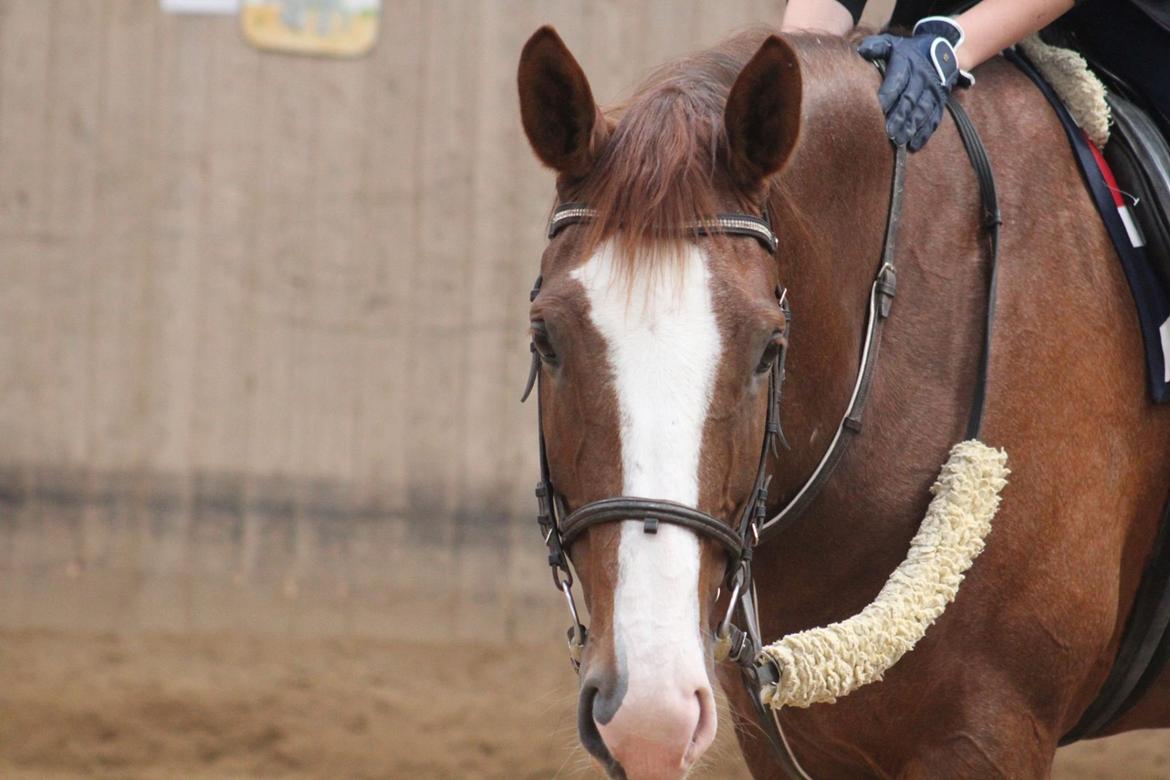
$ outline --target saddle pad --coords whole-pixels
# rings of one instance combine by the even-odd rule
[[[1052,106],[1063,126],[1089,191],[1120,259],[1134,299],[1145,349],[1149,392],[1152,399],[1160,404],[1170,402],[1170,297],[1151,259],[1147,254],[1144,241],[1104,158],[1082,130],[1075,123],[1056,94],[1022,53],[1008,49],[1004,55],[1033,81]]]

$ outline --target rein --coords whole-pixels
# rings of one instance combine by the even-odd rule
[[[538,520],[555,586],[563,593],[574,621],[568,632],[570,659],[578,671],[588,634],[574,603],[568,548],[586,529],[613,522],[642,521],[644,533],[656,533],[660,522],[685,527],[722,545],[729,560],[724,584],[731,588],[728,609],[716,632],[716,661],[731,660],[738,665],[761,726],[787,776],[801,780],[810,780],[793,753],[781,729],[777,712],[763,703],[760,692],[780,679],[776,664],[762,650],[751,565],[753,548],[793,524],[816,498],[840,462],[852,438],[859,433],[879,354],[884,321],[890,316],[897,285],[895,261],[896,240],[904,192],[907,151],[903,145],[895,147],[888,214],[880,265],[871,285],[865,334],[855,383],[843,417],[822,459],[794,496],[770,519],[767,514],[769,452],[776,453],[777,441],[786,444],[780,427],[779,409],[792,318],[786,289],[778,287],[775,295],[785,317],[784,344],[770,371],[766,423],[754,485],[735,525],[676,502],[632,496],[609,497],[590,502],[566,514],[564,502],[552,483],[540,405],[542,362],[534,343],[530,345],[532,359],[522,402],[536,389],[538,400],[538,435],[540,478],[535,491],[538,502]],[[985,227],[990,236],[989,275],[984,332],[966,438],[978,438],[985,404],[995,304],[1000,216],[992,171],[981,139],[961,106],[952,97],[947,104],[978,179]],[[767,219],[734,212],[683,225],[679,230],[698,235],[726,234],[753,237],[774,255],[780,245]],[[550,241],[565,227],[594,220],[598,212],[582,203],[564,203],[554,210],[546,232]],[[539,294],[543,277],[538,277],[530,294],[531,301]],[[734,623],[737,615],[743,628]]]

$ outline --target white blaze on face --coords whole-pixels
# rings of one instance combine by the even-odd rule
[[[605,339],[619,408],[624,495],[674,501],[694,507],[699,499],[699,465],[703,433],[721,351],[720,335],[713,306],[706,254],[689,245],[679,258],[670,258],[652,273],[637,273],[631,288],[615,270],[612,244],[608,243],[572,274],[587,290],[592,322]],[[667,524],[660,525],[656,534],[646,534],[640,521],[621,523],[618,573],[613,612],[615,652],[629,679],[622,707],[633,705],[640,697],[663,697],[665,688],[692,685],[685,692],[693,702],[696,686],[708,685],[699,621],[699,539],[693,531]]]

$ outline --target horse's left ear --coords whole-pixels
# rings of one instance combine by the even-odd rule
[[[737,183],[746,189],[756,188],[766,178],[780,170],[792,152],[799,134],[802,85],[798,59],[794,50],[782,39],[774,35],[769,37],[742,70],[731,89],[726,106],[724,120],[728,143],[730,169]]]

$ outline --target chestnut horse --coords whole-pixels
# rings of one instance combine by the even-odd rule
[[[809,476],[835,432],[855,381],[870,287],[883,246],[893,155],[876,97],[880,74],[845,39],[773,36],[754,30],[658,70],[626,103],[604,112],[597,107],[582,69],[551,27],[530,38],[518,66],[522,121],[536,156],[557,172],[557,202],[583,202],[598,211],[594,221],[565,228],[550,241],[541,261],[542,286],[529,311],[534,348],[540,354],[541,414],[550,474],[568,510],[611,495],[671,500],[734,524],[751,495],[766,417],[768,378],[787,325],[774,292],[787,287],[794,316],[780,419],[792,448],[769,460],[771,508],[783,505]],[[1170,412],[1147,401],[1139,328],[1125,277],[1085,190],[1055,115],[1027,78],[999,59],[979,68],[978,85],[960,97],[984,139],[997,176],[1002,214],[998,310],[982,439],[1009,452],[1012,475],[987,545],[950,608],[883,680],[839,700],[779,714],[795,754],[812,777],[1042,777],[1048,773],[1059,738],[1074,725],[1103,684],[1155,535],[1170,475]],[[946,119],[926,149],[909,158],[897,256],[899,284],[861,431],[818,499],[794,526],[754,551],[764,641],[851,616],[868,604],[903,557],[928,504],[928,489],[967,422],[980,352],[988,271],[977,184],[952,121]],[[726,602],[724,550],[707,535],[671,523],[648,535],[638,521],[597,524],[576,539],[570,550],[592,622],[580,666],[579,731],[584,745],[615,778],[679,778],[695,765],[716,734],[715,676],[731,699],[741,746],[756,777],[780,777],[780,769],[757,727],[736,668],[712,661],[713,634]],[[776,255],[748,236],[687,234],[676,227],[726,211],[769,216],[780,245]],[[1164,675],[1112,730],[1170,726],[1170,675]]]

